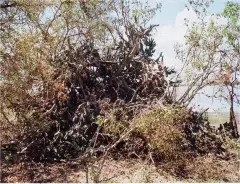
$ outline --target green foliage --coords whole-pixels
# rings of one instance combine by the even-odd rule
[[[177,48],[177,57],[184,63],[185,79],[188,83],[188,88],[179,101],[181,103],[189,104],[196,94],[200,90],[206,86],[214,84],[215,81],[220,81],[217,88],[225,88],[224,75],[229,74],[233,77],[239,70],[239,53],[240,45],[239,47],[240,27],[240,3],[228,1],[223,12],[218,14],[214,14],[210,16],[207,15],[208,0],[205,0],[200,3],[199,1],[191,1],[191,7],[199,14],[198,21],[188,25],[188,30],[185,36],[186,40],[184,46]]]
[[[240,153],[240,149],[237,143],[237,141],[235,141],[227,137],[226,138],[225,142],[226,140],[226,144],[228,148],[233,150],[237,153],[239,154]]]
[[[105,130],[104,131],[104,132],[110,134],[110,135],[119,136],[126,130],[129,125],[128,119],[126,118],[126,114],[123,109],[122,109],[116,108],[118,109],[113,109],[104,116],[106,117],[99,117],[98,120],[98,125]]]
[[[155,51],[156,43],[154,39],[150,38],[148,40],[147,38],[144,42],[144,44],[145,48],[144,49],[142,44],[142,53],[146,58],[151,57],[152,57]]]
[[[223,29],[223,35],[227,37],[228,41],[228,42],[233,48],[238,49],[240,48],[239,44],[237,44],[240,36],[240,3],[236,3],[228,1],[224,10],[222,14],[223,17],[226,18],[227,18],[228,22],[227,26]]]
[[[239,20],[240,14],[240,3],[235,2],[237,3],[235,3],[230,1],[228,1],[225,8],[223,13],[221,14],[225,17],[230,19],[234,26],[237,26]]]
[[[193,23],[186,35],[186,42],[187,46],[191,49],[189,53],[190,57],[189,58],[189,64],[191,64],[191,68],[199,71],[199,70],[204,72],[205,67],[211,67],[206,64],[210,61],[212,66],[216,67],[218,63],[219,64],[217,59],[219,52],[227,52],[226,54],[220,57],[225,57],[230,54],[231,49],[235,49],[236,53],[239,46],[237,43],[240,35],[240,21],[239,23],[240,17],[240,3],[234,3],[229,1],[226,5],[223,13],[218,15],[211,18],[209,23],[203,22],[205,23]],[[228,63],[227,59],[224,61],[220,61],[223,66],[229,65],[228,68],[233,66]],[[223,23],[219,22],[219,18],[220,19],[227,21],[227,25],[223,20]]]
[[[164,159],[170,159],[174,160],[178,157],[182,150],[181,146],[185,140],[184,136],[182,123],[185,121],[188,116],[187,111],[181,108],[175,107],[167,107],[164,109],[155,109],[145,113],[142,115],[134,119],[134,123],[136,124],[136,131],[140,132],[145,138],[149,144],[150,150],[155,151],[161,154]]]

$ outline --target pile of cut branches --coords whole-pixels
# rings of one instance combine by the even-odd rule
[[[37,103],[39,108],[34,110],[29,120],[48,121],[49,125],[48,129],[44,131],[38,130],[34,132],[26,132],[17,139],[21,140],[19,153],[34,160],[57,159],[72,157],[84,152],[88,148],[92,146],[95,141],[93,139],[95,134],[98,129],[98,117],[104,114],[106,109],[120,107],[127,108],[133,105],[146,105],[157,99],[164,99],[166,95],[167,82],[165,78],[166,73],[162,61],[162,54],[157,60],[151,59],[154,51],[155,43],[150,34],[155,25],[148,28],[139,30],[133,26],[130,37],[137,39],[122,40],[117,43],[112,48],[108,48],[107,54],[101,52],[95,48],[94,44],[91,40],[87,40],[80,46],[66,50],[50,62],[56,68],[48,85],[47,96],[45,90],[40,96],[45,97],[42,101]],[[133,117],[134,109],[128,111],[129,122]]]
[[[91,17],[86,6],[97,8],[96,3],[101,3],[96,1],[86,4],[79,2],[76,7],[69,4],[60,3],[53,20],[57,25],[58,18],[71,10],[65,8],[78,7],[79,16],[83,12],[84,25],[76,35],[69,34],[77,30],[75,24],[72,29],[67,31],[66,36],[55,40],[55,33],[49,34],[56,28],[51,24],[46,26],[47,30],[39,30],[42,34],[29,36],[23,35],[13,47],[11,53],[3,52],[1,65],[4,69],[0,70],[7,82],[3,82],[0,99],[4,104],[4,108],[10,109],[16,120],[13,125],[22,125],[21,130],[13,145],[17,147],[5,145],[1,147],[6,154],[8,148],[12,150],[17,149],[19,160],[49,161],[73,158],[92,151],[104,154],[116,149],[139,154],[154,152],[164,158],[175,154],[167,154],[173,147],[178,151],[190,150],[197,153],[221,152],[226,150],[221,149],[223,142],[215,136],[213,129],[202,120],[202,115],[197,115],[187,111],[186,118],[182,116],[181,109],[175,108],[168,96],[169,84],[174,85],[174,82],[167,82],[167,76],[174,71],[170,70],[163,65],[163,55],[161,54],[157,59],[153,59],[156,44],[151,35],[153,30],[157,25],[146,26],[147,20],[156,9],[148,9],[139,17],[130,13],[130,5],[126,5],[120,0],[116,6],[112,1],[107,4],[100,4],[105,8],[113,6],[106,15],[101,7],[95,12],[105,20],[97,25],[102,26],[109,43],[100,44],[106,39],[100,39],[96,35],[104,36],[97,31],[95,24]],[[114,21],[107,18],[114,10],[117,15]],[[75,22],[77,18],[72,21],[66,19],[71,16],[67,14],[64,18],[68,28],[70,22]],[[41,23],[36,24],[30,15],[30,23],[36,26],[37,31]],[[45,61],[34,63],[35,59],[39,60],[38,56]],[[184,147],[178,150],[178,145],[183,143]],[[66,31],[64,27],[56,32]],[[40,41],[36,41],[39,35],[42,35]],[[138,21],[143,21],[144,29]],[[166,139],[167,149],[163,149],[165,143]],[[11,66],[12,61],[18,63]],[[23,12],[22,16],[30,14]],[[151,113],[145,116],[146,111]],[[169,111],[163,110],[170,107]],[[165,132],[167,137],[163,139]],[[5,44],[9,44],[7,39]],[[93,23],[89,24],[90,19]]]
[[[168,83],[166,79],[167,72],[166,67],[163,66],[162,55],[157,59],[151,59],[154,52],[155,42],[151,37],[150,33],[155,26],[151,26],[145,30],[132,27],[131,34],[128,41],[124,40],[120,40],[113,48],[108,48],[106,53],[96,49],[93,40],[85,40],[82,45],[64,51],[57,57],[50,62],[55,69],[47,88],[39,94],[44,99],[33,104],[39,108],[29,107],[34,110],[28,121],[48,122],[48,128],[43,130],[39,129],[25,132],[18,137],[18,153],[21,159],[32,159],[36,161],[47,160],[51,161],[76,157],[90,149],[103,154],[109,148],[106,148],[117,142],[114,148],[121,150],[124,148],[128,156],[130,152],[137,155],[156,151],[156,155],[161,155],[161,151],[149,147],[149,136],[156,134],[156,142],[164,135],[158,134],[157,127],[163,130],[166,125],[174,130],[171,134],[176,134],[179,130],[182,135],[180,142],[174,142],[174,146],[178,144],[182,144],[186,147],[177,151],[191,150],[192,152],[205,154],[211,152],[220,153],[226,150],[222,149],[223,142],[216,135],[211,127],[206,123],[201,114],[196,114],[192,112],[187,112],[186,117],[181,116],[181,109],[175,108],[179,112],[167,115],[172,118],[167,120],[165,125],[160,123],[165,120],[160,111],[165,108],[172,105],[168,104],[169,100],[167,94]],[[129,131],[132,127],[137,126],[136,120],[141,112],[151,110],[153,105],[156,107],[156,102],[158,102],[157,108],[160,109],[159,114],[155,117],[156,121],[154,128],[155,132],[145,132],[137,128],[132,131],[129,138],[118,141],[122,135]],[[148,125],[148,119],[142,123]],[[106,146],[104,149],[98,150],[102,146]]]

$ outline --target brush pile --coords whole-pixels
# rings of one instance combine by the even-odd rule
[[[42,98],[28,106],[31,116],[26,119],[26,130],[17,138],[16,145],[20,160],[49,161],[71,158],[76,157],[90,149],[97,150],[102,146],[110,145],[119,139],[123,133],[129,130],[136,118],[138,118],[140,112],[151,109],[153,105],[159,102],[159,109],[170,106],[171,99],[168,98],[167,91],[170,83],[165,79],[171,72],[163,64],[163,58],[161,54],[157,60],[152,59],[154,48],[156,45],[150,34],[155,25],[145,29],[138,29],[132,26],[128,36],[128,40],[123,38],[113,46],[101,50],[97,49],[92,40],[86,40],[81,44],[74,48],[66,49],[54,59],[50,62],[54,69],[49,85],[37,94]],[[220,138],[199,113],[187,112],[188,118],[172,117],[174,123],[169,127],[181,132],[183,138],[176,145],[182,144],[180,151],[186,150],[197,153],[204,154],[211,152],[218,154],[224,153],[223,142]],[[117,146],[118,149],[125,149],[125,152],[138,152],[135,154],[143,154],[156,149],[154,148],[149,148],[149,140],[148,136],[154,135],[158,132],[146,132],[150,135],[145,135],[140,129],[136,129],[127,140],[122,140]],[[36,124],[46,124],[47,126],[41,129],[35,129],[29,128],[33,122]],[[157,140],[165,135],[157,135]],[[0,148],[7,150],[7,145]],[[167,122],[161,126],[168,126]],[[160,127],[158,123],[156,125],[160,129],[164,127]],[[175,134],[174,130],[171,134]]]

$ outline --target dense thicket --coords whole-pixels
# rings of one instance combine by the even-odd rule
[[[183,107],[177,106],[169,99],[167,90],[170,84],[166,76],[173,72],[163,66],[163,56],[153,59],[156,45],[151,35],[155,25],[147,25],[148,19],[152,17],[156,9],[152,9],[137,2],[132,4],[124,1],[107,1],[103,3],[96,1],[64,2],[53,4],[44,3],[36,9],[30,9],[26,3],[19,2],[10,7],[4,2],[1,11],[1,16],[8,21],[10,28],[6,35],[6,28],[1,33],[4,38],[1,44],[1,52],[2,56],[0,61],[2,81],[1,98],[3,105],[1,106],[2,122],[18,129],[14,144],[21,159],[33,159],[34,161],[53,160],[76,157],[85,153],[104,153],[111,148],[116,148],[123,151],[148,154],[153,152],[156,158],[180,158],[174,153],[205,154],[211,152],[219,154],[226,150],[222,147],[223,142],[214,131],[200,115],[195,114]],[[54,9],[50,19],[45,21],[46,17],[39,18],[47,8]],[[18,14],[23,22],[20,26],[15,22],[19,20]],[[8,118],[7,112],[15,118]],[[27,34],[22,32],[26,28]]]

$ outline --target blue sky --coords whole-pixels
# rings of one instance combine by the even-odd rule
[[[162,2],[162,10],[156,14],[155,18],[150,22],[153,24],[158,24],[160,25],[157,30],[155,36],[156,41],[157,45],[157,52],[163,52],[165,58],[164,61],[167,66],[171,66],[180,67],[181,63],[177,60],[175,58],[174,46],[177,42],[181,44],[184,43],[184,36],[186,32],[187,28],[184,24],[184,18],[186,18],[193,22],[197,20],[197,16],[192,9],[188,10],[185,5],[188,5],[188,0],[158,0],[160,1],[153,0],[149,0],[149,3],[153,5],[157,2]],[[210,15],[214,13],[218,13],[222,12],[226,4],[227,0],[215,0],[213,4],[211,4],[208,10]],[[235,2],[240,2],[240,0],[232,0]]]
[[[188,4],[188,0],[159,0],[162,4],[162,8],[161,12],[158,12],[155,18],[150,22],[153,24],[157,24],[161,25],[156,29],[155,38],[157,45],[156,53],[163,52],[165,65],[169,66],[173,66],[179,69],[182,65],[181,62],[175,58],[174,44],[178,43],[183,44],[184,42],[184,36],[186,32],[187,28],[184,24],[184,18],[186,18],[192,22],[197,21],[197,17],[192,9],[188,10],[185,5]],[[219,110],[224,111],[228,111],[229,105],[223,100],[212,100],[207,97],[203,95],[197,95],[195,99],[194,98],[194,103],[200,105],[200,108],[204,109],[209,107],[211,111]],[[209,15],[222,12],[226,4],[227,0],[217,0],[208,8]],[[204,90],[206,94],[210,94],[214,93],[212,87],[209,87]],[[149,3],[153,5],[156,3],[156,0],[149,0]],[[236,110],[240,112],[240,106],[236,106]],[[235,2],[240,2],[240,0],[232,0]]]

